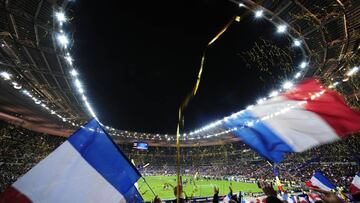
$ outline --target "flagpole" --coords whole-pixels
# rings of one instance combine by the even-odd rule
[[[147,182],[146,179],[142,176],[141,176],[145,183],[148,187],[154,196],[155,198],[157,196],[154,192],[150,186]]]

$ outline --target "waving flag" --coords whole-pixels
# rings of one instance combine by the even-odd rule
[[[349,188],[349,190],[352,195],[359,193],[360,193],[360,172],[358,172],[355,176]]]
[[[321,172],[317,171],[315,173],[310,180],[311,181],[306,182],[306,184],[308,187],[312,187],[319,188],[326,191],[331,191],[329,190],[335,189],[335,187]]]
[[[299,202],[297,203],[308,203],[308,201],[306,197],[304,196],[299,196]]]
[[[223,202],[225,203],[229,203],[231,199],[232,195],[231,191],[230,193],[229,193],[224,197]]]
[[[309,200],[310,202],[313,203],[317,201],[322,201],[322,200],[319,194],[308,193],[310,194],[308,194]]]
[[[282,161],[284,153],[301,152],[319,145],[336,141],[350,133],[360,131],[360,112],[353,110],[347,106],[343,98],[336,92],[325,88],[315,79],[309,79],[302,82],[289,91],[265,101],[262,100],[259,104],[235,115],[225,121],[225,126],[234,130],[233,133],[237,136],[267,159],[273,162],[278,163]]]
[[[65,142],[56,149],[48,156],[20,178],[0,196],[0,202],[28,203],[29,202],[110,202],[142,202],[141,197],[134,185],[140,177],[139,173],[120,150],[119,150],[107,135],[96,120],[93,120],[76,132]]]

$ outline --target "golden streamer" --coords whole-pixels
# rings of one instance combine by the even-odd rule
[[[201,77],[205,60],[206,54],[207,49],[227,30],[234,21],[239,22],[240,20],[240,16],[234,16],[214,38],[208,43],[203,52],[202,55],[200,66],[195,85],[190,93],[186,96],[184,100],[181,104],[179,108],[178,115],[178,121],[176,135],[177,157],[177,198],[177,203],[179,203],[180,195],[181,197],[180,191],[181,193],[182,183],[180,173],[180,129],[182,129],[184,124],[184,113],[185,109],[192,98],[196,95],[201,79]]]

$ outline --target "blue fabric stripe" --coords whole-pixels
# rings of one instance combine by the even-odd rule
[[[133,186],[127,193],[123,194],[123,195],[126,200],[126,202],[133,203],[142,203],[144,202],[142,197],[135,186]]]
[[[316,171],[314,175],[315,178],[319,180],[323,184],[329,188],[334,189],[335,187],[321,172],[317,171]]]
[[[245,143],[255,150],[261,155],[267,159],[272,162],[278,163],[282,161],[284,153],[295,152],[292,148],[271,130],[265,123],[261,122],[254,123],[253,127],[247,127],[246,125],[249,122],[259,119],[254,116],[248,111],[245,111],[234,119],[232,118],[225,122],[225,126],[229,128],[237,127],[237,131],[232,132],[237,136]],[[241,127],[245,125],[246,127]]]
[[[140,175],[136,169],[128,160],[122,152],[118,149],[99,124],[94,118],[82,128],[73,134],[68,140],[73,146],[90,165],[97,171],[112,185],[122,194],[126,193],[133,187],[135,182],[139,179]]]

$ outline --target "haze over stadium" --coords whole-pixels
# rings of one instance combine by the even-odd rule
[[[0,202],[13,202],[20,199],[25,202],[177,202],[255,202],[263,200],[267,202],[301,202],[302,198],[307,202],[357,202],[360,195],[360,186],[356,175],[360,170],[359,56],[360,40],[359,34],[360,2],[352,0],[296,1],[208,0],[171,3],[166,1],[139,2],[51,0],[9,0],[0,2],[0,193]]]

